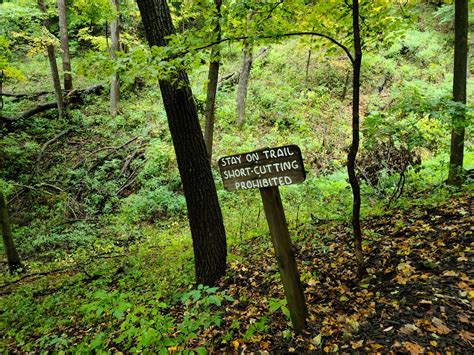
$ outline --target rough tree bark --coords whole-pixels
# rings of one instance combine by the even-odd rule
[[[220,63],[220,49],[218,45],[212,47],[208,76],[206,103],[205,116],[206,116],[205,125],[204,136],[209,162],[212,160],[212,153],[213,137],[215,118],[215,107],[217,88]],[[216,40],[221,41],[221,29],[220,24],[222,0],[215,0],[216,11],[215,22],[215,27],[214,31],[216,35]]]
[[[242,126],[245,120],[246,102],[248,87],[249,78],[253,60],[252,54],[252,50],[251,46],[248,41],[244,41],[243,46],[241,67],[237,93],[236,105],[237,109],[237,124],[239,127]]]
[[[177,158],[178,167],[183,185],[194,249],[196,279],[197,283],[212,285],[225,274],[226,266],[226,242],[225,231],[215,186],[197,113],[187,75],[184,71],[180,71],[175,74],[174,80],[159,80],[159,83]],[[168,42],[167,37],[175,33],[166,0],[137,0],[145,30],[146,37],[150,46],[166,46]]]
[[[47,48],[47,53],[50,65],[51,72],[55,94],[58,109],[58,113],[60,120],[64,115],[64,101],[61,86],[59,75],[58,67],[57,65],[54,46],[52,44],[48,44],[46,50]],[[38,6],[42,12],[46,14],[47,10],[44,0],[38,0],[37,2]],[[49,25],[49,22],[46,18],[42,24],[48,29]]]
[[[59,16],[59,20],[60,38],[62,62],[63,69],[64,75],[64,88],[66,92],[72,90],[73,86],[72,81],[71,68],[69,48],[68,33],[67,22],[67,11],[66,7],[65,0],[59,0],[57,1]]]
[[[111,40],[110,54],[113,62],[117,58],[116,54],[120,49],[120,15],[119,0],[110,0],[111,6],[116,10],[115,16],[110,26]],[[115,71],[111,78],[110,97],[110,113],[114,116],[118,114],[119,110],[119,99],[120,89],[119,74]]]
[[[468,0],[455,0],[455,34],[453,78],[453,101],[466,104],[466,84],[467,68],[468,46]],[[452,122],[453,126],[451,134],[451,146],[449,172],[447,183],[453,186],[461,186],[463,181],[463,162],[465,127],[465,112],[460,108],[453,118]]]
[[[2,191],[0,191],[0,222],[3,239],[4,246],[7,258],[9,269],[11,273],[13,273],[22,267],[19,255],[14,245],[10,222],[7,207],[4,196]]]
[[[361,277],[367,274],[363,257],[362,242],[362,235],[360,223],[360,218],[361,198],[359,182],[355,170],[357,153],[359,148],[359,135],[360,115],[359,111],[360,101],[360,75],[362,59],[362,54],[360,34],[359,15],[359,4],[358,0],[354,0],[352,6],[353,27],[354,47],[353,76],[353,90],[352,113],[352,143],[348,155],[348,161],[347,165],[348,171],[349,181],[352,188],[353,196],[353,202],[352,223],[354,235],[354,243],[356,260],[358,268],[358,275]]]

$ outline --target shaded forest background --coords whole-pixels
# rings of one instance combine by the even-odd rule
[[[149,48],[136,2],[66,0],[70,69],[61,67],[60,17],[56,2],[7,1],[0,2],[0,69],[3,73],[0,148],[0,188],[6,200],[16,248],[23,264],[19,273],[10,275],[3,248],[1,254],[0,350],[15,351],[49,350],[194,351],[202,354],[209,350],[332,351],[343,349],[416,351],[421,350],[472,350],[472,263],[472,186],[473,47],[470,33],[467,75],[467,105],[453,102],[454,3],[447,1],[361,2],[362,60],[360,96],[361,142],[355,170],[361,185],[364,250],[369,276],[361,281],[357,276],[352,240],[352,194],[346,171],[347,155],[351,142],[352,98],[352,65],[340,47],[315,35],[280,36],[285,33],[300,31],[328,33],[352,50],[350,11],[343,3],[222,1],[221,32],[217,38],[215,2],[169,2],[177,33],[166,47]],[[219,58],[211,165],[227,236],[228,270],[215,287],[195,286],[194,256],[185,198],[158,80],[171,80],[176,70],[187,70],[202,129],[206,131],[209,64]],[[309,327],[301,337],[293,335],[258,191],[225,192],[215,161],[221,156],[292,143],[301,147],[308,179],[302,184],[280,188],[310,311]],[[461,110],[465,119],[464,184],[455,188],[446,184],[449,171],[450,136],[454,118]],[[371,305],[372,300],[389,305],[396,301],[417,310],[405,315],[385,313]],[[444,319],[433,297],[434,288],[454,299]],[[51,76],[51,52],[58,61],[62,99],[58,99]],[[429,301],[436,313],[425,323],[410,320],[430,308]],[[382,317],[380,334],[368,324]],[[229,39],[217,46],[205,47],[220,38]]]

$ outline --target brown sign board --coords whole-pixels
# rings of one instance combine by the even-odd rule
[[[218,164],[225,189],[229,191],[241,190],[255,188],[262,188],[288,185],[303,182],[306,178],[301,152],[298,146],[294,145],[289,145],[281,147],[260,149],[256,151],[223,157],[219,159]]]

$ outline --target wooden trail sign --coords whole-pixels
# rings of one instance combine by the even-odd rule
[[[307,308],[294,254],[278,186],[301,182],[305,180],[305,173],[300,149],[295,144],[283,147],[262,149],[257,151],[220,158],[218,163],[225,188],[230,191],[255,188],[259,188],[277,260],[294,331],[299,334],[305,326],[307,315]]]
[[[261,149],[256,151],[224,157],[219,159],[218,164],[224,184],[226,190],[231,191],[245,189],[270,187],[286,185],[303,182],[305,179],[305,174],[301,152],[298,146],[294,145],[290,145],[282,147]]]

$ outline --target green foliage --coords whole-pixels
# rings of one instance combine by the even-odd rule
[[[26,4],[20,4],[13,2],[4,2],[0,4],[0,35],[5,37],[10,40],[14,40],[16,35],[23,33],[27,33],[32,34],[39,29],[42,20],[44,16],[38,8],[30,3]],[[21,48],[16,48],[17,50]]]
[[[288,320],[289,320],[290,316],[289,310],[287,306],[287,302],[286,299],[281,299],[271,298],[273,299],[269,299],[269,306],[268,308],[271,313],[275,312],[279,310],[283,313]]]
[[[220,327],[222,319],[221,318],[223,313],[221,309],[224,302],[234,301],[232,297],[226,295],[225,291],[218,291],[218,287],[211,287],[199,285],[196,289],[178,296],[181,302],[186,308],[182,323],[178,324],[178,329],[190,338],[198,337],[196,333],[199,329],[206,329],[213,325]]]
[[[0,79],[1,80],[9,79],[10,78],[22,80],[26,80],[26,78],[22,72],[22,71],[17,68],[11,64],[12,58],[10,47],[10,42],[4,35],[0,35],[0,73],[3,73],[4,78]]]
[[[144,40],[136,4],[132,1],[121,2],[125,49],[113,63],[106,47],[105,24],[115,15],[109,12],[109,1],[72,1],[68,15],[76,88],[106,82],[113,72],[120,73],[122,115],[108,116],[108,95],[90,96],[76,106],[69,106],[68,119],[58,120],[54,110],[17,123],[0,136],[0,188],[8,196],[15,241],[31,277],[3,274],[1,284],[13,292],[1,296],[0,325],[2,349],[27,352],[81,352],[206,353],[204,348],[194,348],[200,336],[218,330],[222,346],[233,346],[233,340],[256,342],[273,327],[274,319],[289,319],[286,300],[269,296],[265,315],[258,315],[249,323],[227,317],[226,310],[232,301],[229,290],[200,286],[190,289],[193,279],[192,241],[186,219],[186,207],[165,113],[155,81],[170,78],[178,69],[188,69],[196,102],[205,103],[209,49],[170,60],[175,54],[207,44],[215,38],[213,1],[171,2],[178,32],[167,47],[149,49]],[[340,50],[320,38],[276,38],[280,33],[292,31],[316,31],[327,33],[352,49],[350,9],[342,2],[292,1],[281,2],[241,1],[224,2],[221,23],[226,39],[249,34],[255,55],[247,104],[248,119],[241,129],[235,128],[235,81],[225,79],[218,87],[214,157],[291,143],[301,146],[308,178],[303,184],[280,188],[288,222],[295,244],[309,243],[310,247],[326,255],[333,249],[334,235],[319,232],[320,225],[329,221],[349,233],[352,199],[345,166],[350,133],[351,99],[351,66]],[[361,1],[364,43],[362,78],[362,141],[359,159],[385,145],[419,154],[422,162],[416,169],[407,169],[403,194],[391,206],[410,209],[424,203],[433,204],[446,200],[451,192],[442,186],[447,176],[448,142],[452,117],[465,112],[467,124],[465,167],[472,170],[472,103],[462,105],[451,102],[451,34],[431,22],[449,21],[448,6],[439,8],[435,21],[425,7],[395,6],[387,1]],[[43,16],[32,2],[0,3],[0,64],[9,77],[3,88],[9,92],[35,92],[51,90],[49,66],[44,56],[25,57],[24,53],[39,53],[46,43],[58,42],[40,26]],[[232,193],[225,192],[214,161],[213,172],[226,225],[230,259],[249,263],[249,256],[269,252],[271,245],[259,194],[255,190]],[[388,198],[396,187],[400,176],[385,166],[386,161],[375,162],[382,168],[378,186],[362,183],[362,218],[385,214]],[[239,71],[241,44],[237,41],[221,45],[221,78]],[[4,98],[3,115],[14,116],[39,103],[55,100],[52,94],[31,99]],[[68,127],[73,131],[45,149],[37,167],[38,154],[44,144]],[[423,201],[413,197],[426,189],[432,192]],[[48,18],[55,19],[55,4],[50,0]],[[30,79],[27,89],[19,80],[23,72]],[[289,328],[280,332],[288,343],[292,335]],[[275,265],[268,278],[279,283]],[[302,276],[304,283],[317,276],[310,273]],[[266,46],[266,55],[258,56],[260,46]],[[372,239],[384,236],[382,232],[368,236]],[[312,49],[306,78],[308,51]],[[314,343],[321,347],[321,333]],[[248,303],[249,299],[243,296],[238,303]],[[259,35],[275,37],[259,40]],[[133,136],[138,138],[123,147]]]
[[[269,331],[269,327],[268,323],[269,319],[265,316],[256,321],[248,327],[243,336],[244,341],[248,341],[252,339],[255,335],[259,334],[263,334]]]

